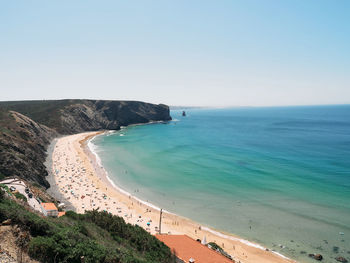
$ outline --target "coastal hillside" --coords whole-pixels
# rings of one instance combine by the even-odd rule
[[[49,144],[52,139],[61,135],[78,133],[86,131],[107,130],[117,130],[122,126],[139,123],[145,123],[153,121],[166,121],[171,119],[169,112],[169,107],[165,105],[158,105],[141,102],[131,101],[112,101],[90,100],[56,100],[54,101],[28,101],[0,102],[0,179],[4,177],[15,176],[37,183],[47,188],[49,184],[45,178],[47,172],[44,164],[46,157],[46,151]]]
[[[170,249],[156,238],[140,227],[125,223],[124,219],[105,212],[89,211],[84,214],[77,214],[70,211],[64,216],[59,218],[43,217],[16,199],[5,197],[7,190],[0,185],[0,262],[43,262],[48,263],[57,262],[87,263],[91,262],[150,263],[166,263],[175,262]]]
[[[50,187],[45,178],[47,174],[46,168],[44,164],[46,156],[46,148],[52,139],[58,135],[56,131],[44,125],[39,124],[22,114],[11,111],[5,111],[0,109],[0,179],[9,176],[18,176],[22,178],[39,184],[46,187]]]
[[[168,106],[161,104],[157,105],[153,104],[135,101],[116,101],[94,100],[55,100],[53,101],[26,101],[0,102],[0,106],[7,110],[15,111],[23,114],[35,121],[56,130],[59,134],[72,134],[85,131],[94,131],[103,129],[112,130],[116,130],[123,126],[139,123],[146,123],[152,121],[164,121],[171,120]]]

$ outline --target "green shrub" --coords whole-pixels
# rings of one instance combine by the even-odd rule
[[[30,231],[31,235],[35,236],[48,234],[51,232],[55,231],[56,225],[45,219],[40,217],[37,215],[27,211],[21,206],[11,200],[3,199],[0,203],[0,221],[10,218],[13,222],[26,229]]]
[[[10,192],[10,191],[7,185],[3,184],[0,184],[0,188],[4,189],[6,192]]]
[[[158,259],[165,262],[171,257],[170,249],[156,238],[150,234],[142,228],[137,225],[126,224],[123,218],[116,216],[110,214],[106,212],[99,212],[94,210],[92,211],[87,211],[84,215],[85,220],[89,220],[109,232],[113,238],[117,241],[123,240],[123,241],[127,240],[130,244],[149,259]]]
[[[80,263],[82,255],[84,258],[86,263],[91,262],[105,262],[106,258],[114,259],[110,262],[117,262],[120,257],[113,251],[108,250],[94,241],[89,239],[77,231],[68,228],[64,228],[50,236],[42,237],[42,236],[34,238],[29,245],[29,255],[34,258],[43,262],[65,262]]]
[[[32,237],[28,245],[28,252],[31,257],[41,262],[53,263],[54,262],[65,262],[80,263],[83,256],[85,263],[96,262],[113,263],[117,262],[124,263],[168,263],[173,262],[170,249],[161,242],[140,227],[128,224],[121,218],[117,216],[113,216],[105,212],[91,211],[86,214],[79,214],[72,212],[67,212],[65,217],[57,218],[42,217],[26,210],[20,205],[9,199],[0,199],[0,221],[11,218],[13,223],[24,229],[29,231]]]
[[[43,189],[43,188],[44,187],[39,184],[35,182],[34,181],[33,186],[38,188]]]
[[[43,262],[50,262],[51,258],[51,261],[55,261],[55,256],[54,252],[55,246],[55,242],[50,238],[42,236],[38,236],[40,237],[33,238],[30,243],[29,245],[28,252],[32,257],[37,259]]]
[[[27,202],[27,198],[22,194],[18,192],[14,194],[17,199],[22,200],[26,202]]]
[[[79,220],[80,217],[79,214],[78,214],[73,211],[67,211],[65,215],[65,216],[70,217],[70,218],[75,220]]]

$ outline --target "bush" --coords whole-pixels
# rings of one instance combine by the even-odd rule
[[[44,187],[39,184],[35,182],[34,181],[33,186],[36,187],[40,189],[44,189],[42,188]]]
[[[0,188],[4,189],[6,192],[10,192],[10,191],[7,185],[3,184],[0,184]]]
[[[94,241],[83,235],[79,232],[69,228],[64,228],[51,236],[39,237],[34,238],[30,243],[28,252],[30,256],[43,262],[65,262],[80,263],[82,255],[84,258],[86,263],[101,262],[106,262],[106,258],[110,258],[114,262],[119,262],[120,257],[116,253],[116,251],[108,250]]]
[[[115,240],[120,242],[122,240],[123,242],[127,241],[135,248],[149,259],[158,259],[165,262],[171,257],[171,253],[169,248],[165,244],[161,242],[138,225],[134,226],[130,224],[126,224],[123,218],[116,216],[110,214],[106,212],[99,212],[95,210],[91,211],[88,211],[83,215],[85,219],[90,221],[109,232],[114,239]]]
[[[81,216],[73,211],[67,211],[65,215],[66,216],[74,220],[79,220],[80,217]]]
[[[55,247],[54,241],[50,238],[49,238],[42,236],[38,236],[40,237],[33,238],[30,243],[29,246],[28,252],[30,256],[39,260],[43,262],[49,262],[49,261],[51,257],[51,261],[55,261],[54,247]]]
[[[30,231],[31,235],[35,236],[48,234],[54,231],[57,226],[49,221],[42,218],[37,215],[27,211],[23,207],[12,201],[7,199],[3,199],[0,203],[0,220],[11,219],[15,223],[24,228]]]
[[[13,195],[17,198],[17,199],[22,200],[26,202],[27,202],[27,198],[22,194],[18,192]]]
[[[24,230],[28,230],[32,238],[29,242],[28,247],[28,252],[30,256],[39,261],[48,263],[59,262],[65,262],[80,263],[83,255],[85,263],[96,262],[113,263],[117,262],[124,263],[168,263],[173,262],[170,249],[157,239],[148,233],[140,227],[128,224],[121,218],[117,216],[113,216],[105,212],[91,211],[86,214],[79,214],[72,212],[67,212],[65,217],[57,218],[41,217],[22,208],[24,207],[9,199],[0,199],[0,221],[10,218],[14,223]]]

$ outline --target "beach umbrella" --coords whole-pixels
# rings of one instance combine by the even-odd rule
[[[147,222],[147,225],[150,226],[150,222]]]

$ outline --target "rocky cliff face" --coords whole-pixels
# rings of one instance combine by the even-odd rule
[[[126,126],[130,124],[145,123],[152,121],[163,121],[170,120],[169,109],[166,105],[158,105],[136,102],[114,101],[83,101],[83,103],[75,103],[60,109],[61,121],[61,126],[57,129],[62,133],[72,133],[104,129],[112,130],[116,130],[120,128],[120,126]]]
[[[133,101],[110,101],[88,100],[62,100],[58,101],[36,101],[14,102],[0,102],[0,177],[16,175],[25,179],[36,182],[46,187],[50,187],[45,178],[47,172],[44,164],[46,156],[46,150],[51,140],[59,135],[79,133],[84,131],[107,130],[116,130],[123,126],[139,123],[146,123],[152,121],[164,121],[171,120],[169,113],[169,107],[165,105],[158,105]]]
[[[43,124],[54,129],[61,134],[72,134],[85,131],[92,131],[104,129],[109,129],[113,130],[117,129],[121,126],[125,126],[138,123],[146,123],[152,121],[164,121],[171,120],[168,106],[162,104],[158,105],[148,103],[133,101],[115,101],[93,100],[60,100],[58,101],[36,101],[14,102],[2,102],[0,104],[4,109],[11,110],[22,113],[38,123]]]
[[[0,173],[4,176],[19,176],[28,180],[36,182],[46,187],[49,186],[45,178],[47,174],[46,168],[44,164],[46,155],[46,148],[49,143],[57,134],[57,132],[43,125],[41,125],[33,121],[29,118],[19,113],[10,111],[11,112],[5,112],[6,115],[1,123],[0,142]]]

